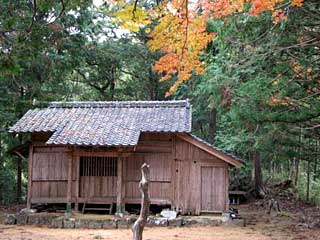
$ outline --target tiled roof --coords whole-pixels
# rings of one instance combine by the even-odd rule
[[[88,146],[92,145],[107,146],[121,146],[136,145],[141,132],[191,132],[191,106],[188,100],[183,100],[179,101],[123,101],[101,102],[51,102],[47,108],[30,110],[8,131],[15,133],[38,132],[53,132],[53,134],[47,142],[47,144],[57,144],[80,145]]]

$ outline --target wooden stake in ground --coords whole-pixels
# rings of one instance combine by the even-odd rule
[[[132,240],[142,240],[142,235],[144,227],[146,223],[149,212],[150,201],[149,196],[149,176],[150,174],[149,167],[150,166],[145,163],[144,163],[141,168],[142,177],[140,182],[139,184],[139,188],[142,196],[141,203],[141,209],[139,218],[137,219],[132,228],[133,236]]]

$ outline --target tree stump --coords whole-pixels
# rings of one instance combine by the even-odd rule
[[[144,163],[141,168],[142,177],[140,182],[139,183],[139,188],[142,196],[141,203],[141,209],[140,214],[138,218],[134,224],[132,228],[133,236],[132,240],[142,240],[142,235],[144,227],[146,223],[149,212],[150,203],[149,192],[149,176],[150,174],[149,167],[150,166],[145,163]]]

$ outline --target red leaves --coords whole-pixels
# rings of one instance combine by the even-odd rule
[[[174,85],[169,90],[168,95],[173,94],[179,85],[191,77],[193,73],[202,74],[205,70],[199,57],[215,35],[206,31],[207,20],[210,18],[224,18],[235,13],[240,13],[244,11],[245,4],[252,4],[248,13],[255,16],[265,11],[271,11],[275,24],[282,20],[286,19],[285,13],[281,8],[285,0],[200,0],[197,2],[186,0],[173,0],[169,1],[164,1],[154,9],[149,10],[149,14],[153,19],[157,19],[159,23],[155,27],[150,34],[151,39],[149,43],[150,50],[160,50],[165,54],[154,66],[155,71],[163,74],[162,80],[170,79],[173,75],[178,75],[178,79]],[[291,5],[297,7],[301,7],[304,0],[291,0]],[[148,24],[149,21],[145,19],[148,14],[140,13],[144,20],[138,25]],[[140,11],[143,11],[141,7]]]

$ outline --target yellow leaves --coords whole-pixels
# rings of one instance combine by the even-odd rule
[[[213,34],[206,32],[207,19],[202,16],[198,16],[195,18],[189,11],[189,15],[169,14],[165,15],[151,33],[152,40],[149,41],[149,46],[152,51],[160,50],[166,54],[155,64],[154,69],[156,72],[165,74],[164,75],[161,80],[166,80],[172,77],[173,75],[178,74],[178,79],[174,85],[170,89],[167,95],[173,94],[179,85],[191,77],[193,72],[197,74],[201,74],[204,72],[204,68],[199,58],[203,49],[205,49],[208,44],[213,38]]]
[[[135,32],[139,31],[140,27],[144,26],[150,23],[150,20],[148,16],[147,12],[138,6],[131,5],[127,5],[121,10],[116,13],[116,17],[117,21],[119,21],[121,27],[130,31]]]
[[[271,96],[266,102],[268,105],[273,106],[287,106],[291,104],[292,104],[292,102],[290,98],[289,97],[279,98],[275,96]]]
[[[165,55],[159,59],[154,66],[154,70],[159,73],[163,74],[162,80],[166,80],[176,75],[179,77],[174,85],[169,89],[168,95],[174,94],[179,85],[191,77],[193,73],[197,74],[201,74],[206,70],[199,59],[202,53],[214,36],[214,34],[206,32],[206,27],[208,18],[223,18],[233,14],[243,12],[246,4],[251,4],[249,14],[256,16],[265,11],[270,11],[273,17],[274,24],[286,19],[286,15],[283,6],[286,0],[201,0],[197,1],[185,0],[168,0],[160,1],[159,5],[147,10],[144,9],[133,0],[108,0],[119,7],[120,10],[116,13],[116,18],[121,27],[134,32],[156,20],[157,24],[153,29],[147,28],[146,32],[151,38],[148,44],[150,49],[154,51],[162,51]],[[295,7],[302,7],[304,0],[290,0],[291,5]],[[274,98],[272,102],[278,102]]]
[[[251,0],[250,2],[252,3],[252,7],[250,11],[250,14],[255,15],[257,15],[264,11],[273,11],[278,3],[284,2],[284,0]]]
[[[244,0],[216,0],[218,1],[213,1],[212,8],[213,12],[213,16],[216,18],[222,18],[237,12],[242,12],[244,8],[244,4],[248,1]]]
[[[292,0],[291,3],[291,5],[297,7],[301,7],[303,4],[304,0]]]
[[[284,13],[282,9],[278,9],[274,11],[273,11],[272,15],[273,19],[273,23],[276,24],[280,21],[282,20],[286,20],[287,18],[287,17]]]

